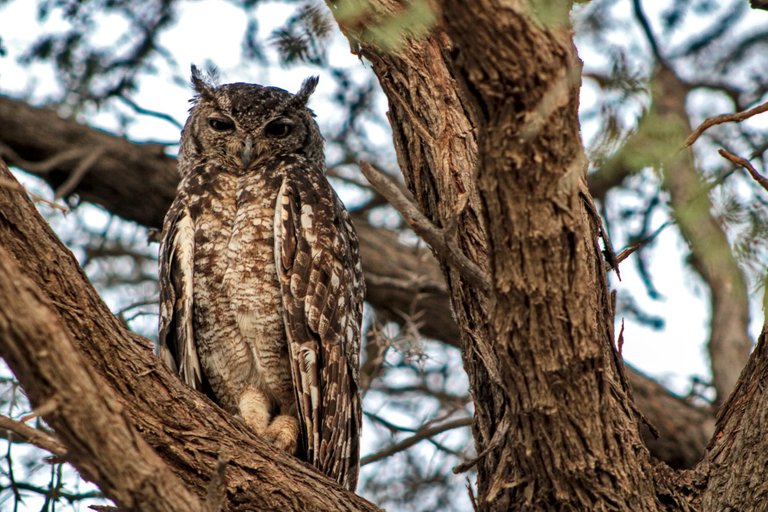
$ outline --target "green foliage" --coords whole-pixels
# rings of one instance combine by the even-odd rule
[[[320,66],[327,63],[326,47],[329,39],[334,32],[335,26],[325,8],[315,4],[307,3],[298,8],[295,13],[289,18],[284,26],[274,31],[270,40],[276,47],[284,64],[288,65],[298,62],[304,62]]]
[[[365,26],[362,30],[352,31],[359,42],[374,45],[386,51],[395,52],[409,39],[418,39],[426,36],[437,21],[431,6],[427,0],[412,0],[404,5],[403,9],[385,16],[378,15],[370,0],[339,0],[332,2],[331,7],[340,23],[348,27]]]
[[[531,5],[534,14],[540,23],[546,27],[563,27],[570,25],[570,13],[573,2],[558,0],[532,0]]]

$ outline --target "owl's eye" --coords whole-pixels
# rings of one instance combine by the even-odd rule
[[[267,124],[264,130],[265,134],[270,137],[281,138],[285,137],[291,133],[293,126],[291,122],[285,119],[277,119]]]
[[[219,117],[212,117],[208,119],[208,123],[211,128],[216,131],[223,132],[230,131],[234,129],[234,123],[230,120],[225,118]]]

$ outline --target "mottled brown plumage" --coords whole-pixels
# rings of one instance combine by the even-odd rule
[[[197,93],[181,138],[179,170],[182,177],[175,200],[166,217],[160,251],[161,310],[157,354],[192,387],[201,390],[270,441],[305,460],[350,489],[355,489],[358,470],[361,405],[358,387],[359,346],[364,288],[357,239],[348,214],[326,179],[322,136],[306,104],[318,80],[309,78],[295,96],[281,89],[241,83],[216,86],[193,67],[192,82]]]

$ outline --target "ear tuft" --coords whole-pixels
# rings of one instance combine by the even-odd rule
[[[193,89],[196,93],[196,97],[194,101],[201,97],[208,98],[214,98],[213,90],[216,88],[218,79],[218,71],[215,66],[209,65],[205,73],[198,68],[195,64],[191,64],[191,84]]]
[[[314,92],[319,81],[319,76],[312,76],[305,79],[302,84],[300,90],[296,93],[295,98],[298,102],[305,106],[307,105],[310,96]]]

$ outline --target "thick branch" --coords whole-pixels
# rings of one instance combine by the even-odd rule
[[[641,425],[641,434],[652,455],[677,469],[693,468],[703,457],[706,447],[714,432],[715,422],[714,416],[710,408],[696,407],[688,401],[672,394],[655,381],[635,370],[628,368],[627,376],[632,386],[633,394],[637,407],[657,432],[652,432],[645,425]]]
[[[201,502],[185,488],[181,481],[139,435],[113,393],[100,378],[94,375],[72,343],[48,297],[24,272],[14,256],[4,248],[0,248],[0,300],[0,337],[3,341],[0,353],[17,376],[32,403],[42,410],[42,414],[67,447],[67,458],[84,477],[98,484],[102,491],[124,509],[171,512],[177,510],[204,511]]]
[[[26,163],[46,162],[50,165],[27,169],[46,180],[54,190],[59,190],[92,155],[99,155],[87,168],[86,172],[66,191],[76,194],[81,200],[100,204],[116,215],[149,227],[161,228],[164,215],[174,196],[178,179],[175,172],[175,160],[164,154],[164,147],[152,144],[142,145],[133,144],[124,139],[61,118],[52,110],[34,108],[23,102],[0,96],[0,154],[9,164],[24,168]]]
[[[377,510],[374,506],[340,487],[312,468],[265,443],[240,422],[185,385],[152,355],[150,342],[125,330],[98,297],[70,252],[65,249],[23,194],[11,188],[0,187],[0,245],[3,249],[2,261],[13,262],[16,268],[0,271],[3,294],[2,332],[4,342],[3,353],[35,405],[48,413],[44,415],[72,454],[83,454],[87,446],[93,468],[83,472],[92,478],[111,471],[115,476],[110,487],[103,490],[123,504],[136,480],[119,478],[121,465],[149,468],[139,492],[160,492],[166,484],[152,482],[156,479],[164,481],[162,469],[166,464],[199,499],[207,499],[209,483],[218,469],[220,456],[233,462],[226,467],[226,496],[224,510]],[[121,448],[117,454],[87,443],[100,442],[99,420],[131,437],[133,427],[144,438],[114,442]],[[165,463],[151,466],[157,455],[141,447],[148,442]],[[62,366],[62,359],[69,352],[72,365]],[[13,180],[7,170],[0,169],[0,178]],[[102,404],[100,409],[84,409],[90,403]],[[190,510],[185,506],[177,506],[174,510]],[[57,404],[50,411],[45,404]],[[93,385],[78,384],[90,380]]]

